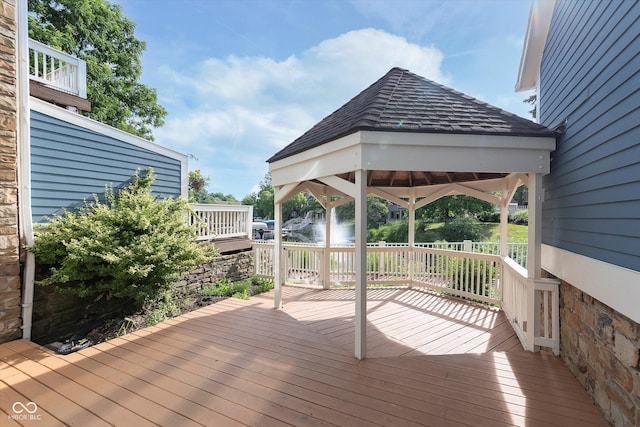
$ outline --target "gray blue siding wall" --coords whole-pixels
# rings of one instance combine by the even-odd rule
[[[177,197],[181,195],[184,162],[178,157],[169,157],[152,149],[148,149],[111,136],[105,135],[95,131],[37,111],[31,110],[31,177],[33,222],[41,222],[43,217],[62,212],[63,208],[69,209],[83,204],[83,200],[93,200],[93,194],[103,195],[106,183],[117,188],[127,183],[138,169],[154,168],[156,179],[152,189],[157,195]]]
[[[542,241],[546,244],[640,272],[640,1],[595,1],[591,2],[557,0],[540,70],[539,107],[540,122],[550,128],[565,124],[566,130],[558,140],[556,152],[552,153],[551,172],[543,181],[544,192]]]

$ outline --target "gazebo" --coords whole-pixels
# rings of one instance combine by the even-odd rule
[[[332,209],[349,201],[355,202],[355,358],[366,358],[366,317],[367,195],[378,196],[408,209],[409,229],[408,245],[410,253],[415,247],[415,210],[445,195],[466,194],[500,206],[500,254],[503,268],[500,279],[503,289],[502,305],[526,349],[534,350],[540,345],[550,346],[557,353],[559,335],[554,303],[557,299],[557,289],[552,281],[542,279],[540,268],[542,176],[550,171],[550,154],[555,148],[556,135],[554,131],[400,68],[393,68],[388,73],[267,160],[275,193],[275,250],[274,254],[275,308],[282,308],[282,203],[302,190],[311,193],[326,210],[326,248],[323,263],[328,278]],[[515,191],[522,183],[528,186],[529,217],[527,269],[518,269],[507,256],[508,205]],[[550,293],[552,302],[536,295],[537,291]]]

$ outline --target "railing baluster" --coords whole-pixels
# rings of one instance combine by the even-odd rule
[[[29,57],[32,62],[30,72],[30,78],[41,83],[55,88],[81,97],[86,98],[86,63],[75,57],[54,49],[46,45],[29,38]]]

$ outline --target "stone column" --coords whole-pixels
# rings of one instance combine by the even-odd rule
[[[16,0],[0,0],[0,343],[20,338],[21,312],[20,306],[21,298],[19,252],[17,159],[17,136],[16,59]]]

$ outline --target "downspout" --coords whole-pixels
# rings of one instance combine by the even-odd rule
[[[18,207],[20,240],[21,244],[32,245],[34,241],[31,206],[31,188],[30,147],[30,119],[29,96],[29,80],[28,73],[29,69],[27,3],[26,1],[18,1],[16,5],[17,41],[16,45],[17,67],[16,79],[17,83],[17,111],[18,121],[17,125],[18,159]],[[27,251],[24,260],[22,275],[23,280],[22,299],[22,338],[31,341],[32,320],[34,289],[35,261],[34,255]]]

